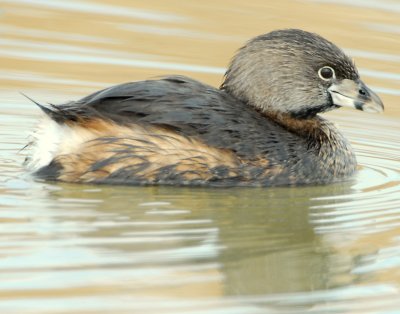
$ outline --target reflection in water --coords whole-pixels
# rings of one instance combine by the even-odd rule
[[[351,213],[343,209],[343,204],[350,204],[364,193],[353,188],[354,181],[340,184],[317,187],[264,189],[219,189],[150,187],[146,188],[68,185],[37,185],[36,194],[43,194],[39,200],[28,200],[32,208],[3,223],[2,233],[16,236],[8,241],[5,260],[0,269],[6,274],[18,273],[23,280],[3,281],[0,296],[26,297],[53,294],[55,298],[74,298],[73,291],[86,300],[94,295],[107,295],[107,300],[116,307],[119,301],[114,294],[150,298],[159,302],[161,298],[170,298],[168,305],[177,310],[187,299],[212,308],[226,305],[222,300],[217,303],[215,298],[224,296],[237,307],[241,304],[262,304],[268,308],[297,308],[302,304],[304,311],[324,302],[331,301],[343,294],[342,301],[362,298],[387,297],[399,291],[388,282],[399,282],[392,272],[398,265],[399,246],[394,243],[384,252],[378,252],[361,242],[377,238],[371,230],[361,240],[356,221],[359,217],[346,217]],[[376,268],[386,281],[386,286],[372,285],[371,271]],[[395,232],[391,227],[391,232],[380,232],[378,236],[392,239]],[[137,310],[150,305],[145,301],[132,307]],[[339,232],[347,220],[346,233]],[[89,302],[85,311],[97,307]],[[151,306],[156,313],[163,307]],[[379,265],[384,261],[393,265]],[[385,213],[376,219],[385,219]],[[389,297],[388,304],[394,300]]]
[[[372,5],[384,9],[390,2],[356,1],[357,11],[336,1],[294,1],[240,3],[203,1],[135,3],[121,0],[115,5],[92,1],[4,1],[0,23],[2,32],[0,78],[3,89],[0,122],[2,129],[0,168],[0,313],[247,313],[396,313],[400,307],[400,206],[399,125],[398,120],[342,110],[329,116],[353,143],[359,162],[359,172],[353,181],[328,186],[266,189],[222,189],[70,185],[35,182],[21,167],[25,151],[20,151],[36,119],[37,111],[16,92],[21,91],[51,102],[65,100],[116,83],[175,72],[192,76],[217,86],[229,59],[244,39],[277,27],[299,27],[319,32],[351,51],[368,82],[382,92],[389,113],[398,113],[399,78],[398,67],[398,17],[395,3],[383,15],[367,8]]]

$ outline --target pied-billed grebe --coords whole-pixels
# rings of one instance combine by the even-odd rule
[[[31,145],[33,152],[27,163],[37,176],[49,180],[72,182],[152,185],[266,186],[329,183],[349,177],[356,170],[356,159],[349,144],[332,124],[320,117],[318,113],[344,106],[370,112],[383,112],[383,102],[361,80],[353,62],[338,47],[318,35],[300,30],[290,29],[275,31],[253,38],[233,58],[220,90],[183,76],[171,76],[160,79],[126,83],[99,91],[80,100],[61,105],[45,107],[38,104],[46,116],[34,134]]]

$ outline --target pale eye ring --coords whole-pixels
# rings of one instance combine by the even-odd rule
[[[318,74],[321,79],[327,81],[331,80],[331,79],[335,78],[335,72],[333,68],[329,66],[324,66],[318,70]]]

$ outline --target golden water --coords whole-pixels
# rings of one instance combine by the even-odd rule
[[[400,313],[400,156],[399,143],[400,121],[400,1],[377,0],[255,1],[123,1],[2,0],[0,4],[0,123],[1,127],[0,184],[0,313],[7,313],[309,313]],[[248,38],[278,28],[295,27],[317,32],[335,42],[353,56],[363,78],[383,99],[387,111],[382,115],[372,115],[343,109],[329,115],[352,142],[360,165],[359,173],[352,181],[330,186],[268,189],[203,189],[152,187],[116,187],[37,183],[21,167],[25,152],[21,151],[40,111],[18,93],[23,92],[42,102],[60,102],[81,97],[100,88],[118,83],[174,73],[188,75],[215,86],[219,86],[226,65],[233,54]]]

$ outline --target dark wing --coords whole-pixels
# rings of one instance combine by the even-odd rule
[[[180,76],[173,76],[161,79],[126,83],[102,90],[75,102],[71,102],[57,107],[71,116],[91,117],[96,116],[105,117],[121,124],[139,123],[143,125],[149,124],[170,129],[178,133],[188,136],[194,136],[209,145],[232,150],[239,156],[248,159],[268,156],[270,161],[280,162],[289,159],[290,145],[299,146],[299,137],[287,131],[255,110],[234,98],[225,92],[191,79]]]

